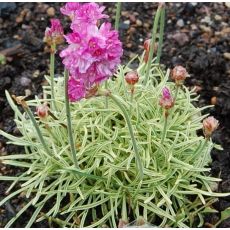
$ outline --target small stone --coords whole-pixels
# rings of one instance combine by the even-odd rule
[[[224,57],[225,58],[229,60],[230,60],[230,53],[225,52],[223,55]]]
[[[212,32],[211,28],[203,25],[201,25],[199,26],[202,31],[204,32],[211,33]]]
[[[225,6],[228,8],[230,8],[230,2],[225,2]]]
[[[212,23],[210,16],[206,16],[202,19],[201,20],[202,23],[207,23],[209,25],[213,24]]]
[[[46,12],[47,12],[48,16],[52,17],[55,16],[55,11],[54,7],[49,7]]]
[[[211,99],[211,103],[212,105],[216,105],[217,103],[217,97],[215,96],[214,95]]]
[[[192,24],[191,27],[192,30],[197,30],[198,29],[196,25],[194,24]]]
[[[135,15],[131,14],[129,17],[130,21],[133,23],[137,22],[136,21],[136,19]]]
[[[176,24],[178,27],[183,27],[184,26],[184,22],[183,19],[179,19]]]
[[[29,78],[25,77],[21,77],[20,80],[20,84],[23,86],[29,86],[31,82],[31,80]]]
[[[215,15],[215,17],[214,17],[216,21],[221,21],[222,19],[223,18],[219,15]]]
[[[180,46],[182,46],[189,41],[189,38],[187,34],[186,33],[176,32],[174,35],[170,36],[170,37],[176,41]]]
[[[22,22],[23,22],[23,17],[22,16],[18,16],[17,18],[16,16],[16,23],[18,24]]]
[[[35,78],[37,78],[39,76],[40,72],[39,70],[36,70],[33,74],[32,76]]]
[[[25,96],[29,96],[33,94],[32,93],[30,89],[25,89]]]
[[[147,28],[147,30],[150,26],[150,24],[146,22],[143,24],[144,28]]]
[[[141,24],[143,24],[141,20],[137,19],[136,22],[137,26],[139,26],[139,27],[143,25]]]

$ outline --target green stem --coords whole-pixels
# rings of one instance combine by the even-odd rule
[[[134,136],[133,130],[129,115],[128,114],[126,109],[114,95],[110,94],[108,96],[116,103],[123,113],[124,116],[128,127],[132,142],[135,155],[137,166],[139,170],[140,174],[140,178],[142,179],[144,174],[143,171],[143,166],[141,162],[141,159],[139,154],[137,145],[136,140]]]
[[[160,27],[159,40],[157,54],[156,63],[158,64],[160,63],[160,59],[162,51],[163,39],[164,32],[165,18],[165,8],[163,5],[162,7],[160,21]]]
[[[40,141],[42,144],[46,152],[51,156],[52,156],[51,152],[46,143],[44,139],[40,129],[34,117],[34,116],[29,107],[27,107],[23,106],[23,107],[29,116],[35,128]]]
[[[157,10],[156,15],[154,19],[154,22],[152,30],[152,36],[150,48],[150,51],[147,64],[147,68],[145,77],[144,81],[144,85],[146,85],[149,79],[149,75],[152,61],[154,49],[155,44],[156,36],[158,25],[159,20],[162,7],[160,5]]]
[[[174,102],[176,102],[177,97],[180,86],[181,85],[176,85],[176,90],[174,98]]]
[[[105,98],[105,104],[107,110],[108,108],[108,97]],[[108,82],[107,81],[109,80],[106,80],[105,85],[105,89],[108,90]]]
[[[163,144],[167,131],[167,125],[168,115],[166,115],[167,111],[164,111],[164,116],[165,120],[164,121],[164,125],[163,132],[161,140],[161,144]]]
[[[116,7],[116,11],[115,26],[115,30],[118,30],[119,28],[119,23],[121,11],[121,2],[117,2]]]
[[[66,69],[64,73],[65,83],[65,102],[66,110],[67,124],[68,134],[70,145],[72,155],[74,162],[76,168],[79,168],[76,156],[76,150],[72,133],[71,115],[70,111],[70,107],[68,93],[68,78],[69,76],[67,71]]]
[[[131,116],[133,104],[133,102],[134,90],[131,90],[130,101],[130,116]],[[133,87],[134,87],[134,86],[133,85]]]
[[[55,100],[54,85],[54,74],[55,62],[55,58],[56,46],[54,43],[52,46],[51,44],[50,60],[50,72],[51,88],[51,94],[53,105],[55,110],[57,110],[56,102]]]

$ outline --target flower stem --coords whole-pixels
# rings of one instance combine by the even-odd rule
[[[50,71],[51,87],[51,94],[53,105],[55,110],[57,110],[56,102],[55,100],[54,85],[54,78],[55,58],[56,46],[54,43],[52,46],[51,44],[50,60]]]
[[[117,2],[116,7],[116,11],[115,26],[115,30],[118,30],[119,28],[119,23],[121,11],[121,2]]]
[[[26,111],[30,118],[30,119],[32,122],[34,126],[40,141],[42,144],[45,150],[50,156],[52,155],[49,148],[48,147],[44,139],[40,129],[35,119],[33,114],[28,106],[23,106],[24,110]]]
[[[105,98],[105,104],[107,110],[108,108],[108,97]],[[109,80],[106,80],[105,85],[105,89],[108,90],[108,82],[107,81]]]
[[[176,90],[174,98],[174,102],[176,102],[177,97],[180,86],[181,85],[176,85]]]
[[[121,103],[114,95],[110,94],[107,95],[118,105],[118,106],[121,110],[125,118],[126,122],[128,126],[128,128],[132,142],[135,155],[137,166],[139,170],[140,176],[141,180],[142,179],[144,174],[143,171],[143,167],[140,156],[139,154],[137,145],[136,140],[134,136],[133,130],[130,118],[128,114],[126,109]]]
[[[168,113],[166,109],[164,112],[164,116],[165,120],[164,121],[164,125],[163,132],[161,140],[161,145],[163,143],[167,132],[167,126],[168,114],[166,113]]]
[[[164,32],[165,18],[165,8],[166,7],[162,6],[160,20],[160,27],[159,40],[157,54],[156,63],[158,64],[160,63],[160,59],[162,51],[163,39]]]
[[[65,102],[66,110],[67,124],[68,134],[70,145],[72,155],[74,162],[76,168],[79,168],[76,156],[76,150],[72,133],[72,129],[71,118],[70,108],[68,92],[68,78],[69,76],[67,70],[64,71],[65,85]]]
[[[150,50],[148,58],[147,67],[146,73],[144,81],[144,85],[146,85],[149,79],[149,75],[152,61],[154,49],[155,44],[156,36],[158,25],[159,20],[161,12],[162,7],[160,6],[159,6],[156,13],[154,20],[154,22],[152,30],[152,37],[151,41]]]

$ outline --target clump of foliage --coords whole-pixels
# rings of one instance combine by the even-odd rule
[[[192,103],[198,99],[195,93],[184,86],[182,77],[169,82],[170,71],[159,65],[159,59],[161,52],[162,35],[159,39],[158,57],[152,60],[155,35],[159,20],[164,21],[164,6],[159,6],[155,19],[152,42],[141,57],[134,57],[140,63],[134,73],[130,66],[134,59],[125,65],[119,65],[113,79],[107,80],[106,85],[100,85],[94,86],[85,99],[69,104],[68,91],[68,71],[64,72],[64,77],[45,76],[49,84],[43,87],[43,99],[37,97],[33,100],[26,101],[23,97],[12,96],[6,91],[6,96],[15,114],[15,122],[22,136],[17,138],[0,130],[0,134],[9,139],[9,143],[25,147],[25,152],[20,154],[1,156],[0,160],[5,164],[20,167],[23,173],[14,177],[0,176],[0,180],[13,180],[12,184],[8,190],[9,195],[0,202],[0,206],[12,198],[22,193],[31,200],[7,223],[6,227],[10,227],[30,206],[35,206],[35,211],[25,227],[30,227],[34,222],[48,219],[63,227],[117,227],[119,220],[124,224],[141,217],[146,221],[161,227],[192,227],[195,219],[198,215],[202,226],[203,217],[202,213],[213,211],[210,207],[217,197],[227,195],[215,192],[215,186],[220,179],[209,176],[210,150],[216,146],[211,140],[211,134],[218,124],[209,119],[202,127],[202,120],[208,115],[201,115],[201,111],[206,108],[197,108]],[[205,131],[205,137],[197,135],[197,131],[203,127]],[[13,99],[24,108],[25,112],[21,113]],[[21,187],[15,191],[14,189],[19,182]],[[159,35],[163,33],[161,25]],[[51,52],[51,61],[55,56]],[[37,108],[36,116],[32,113]]]

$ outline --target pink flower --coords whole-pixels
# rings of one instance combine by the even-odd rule
[[[166,87],[164,87],[162,91],[162,96],[159,102],[160,106],[167,110],[173,107],[174,105],[174,100],[172,96],[171,95],[170,90]]]
[[[95,85],[107,79],[112,76],[120,62],[120,58],[123,52],[121,43],[118,37],[118,32],[114,30],[111,30],[111,23],[103,23],[99,28],[97,25],[98,20],[107,17],[106,15],[102,14],[104,7],[100,7],[95,3],[87,3],[79,6],[79,9],[74,11],[74,17],[71,26],[73,32],[66,35],[65,38],[69,46],[61,52],[60,55],[63,59],[63,63],[70,74],[75,81],[80,81],[85,87],[86,92]]]
[[[44,40],[47,44],[51,45],[55,44],[57,45],[63,43],[63,34],[64,34],[62,26],[59,20],[60,19],[51,19],[51,28],[47,27],[45,31],[45,35]]]
[[[83,83],[79,80],[77,80],[71,76],[70,77],[68,81],[68,94],[69,100],[73,102],[73,101],[77,101],[85,97],[86,91],[86,89]]]
[[[61,13],[65,15],[70,16],[72,18],[74,17],[75,11],[79,10],[80,6],[80,3],[74,2],[68,2],[70,3],[66,3],[65,6],[60,9]]]

